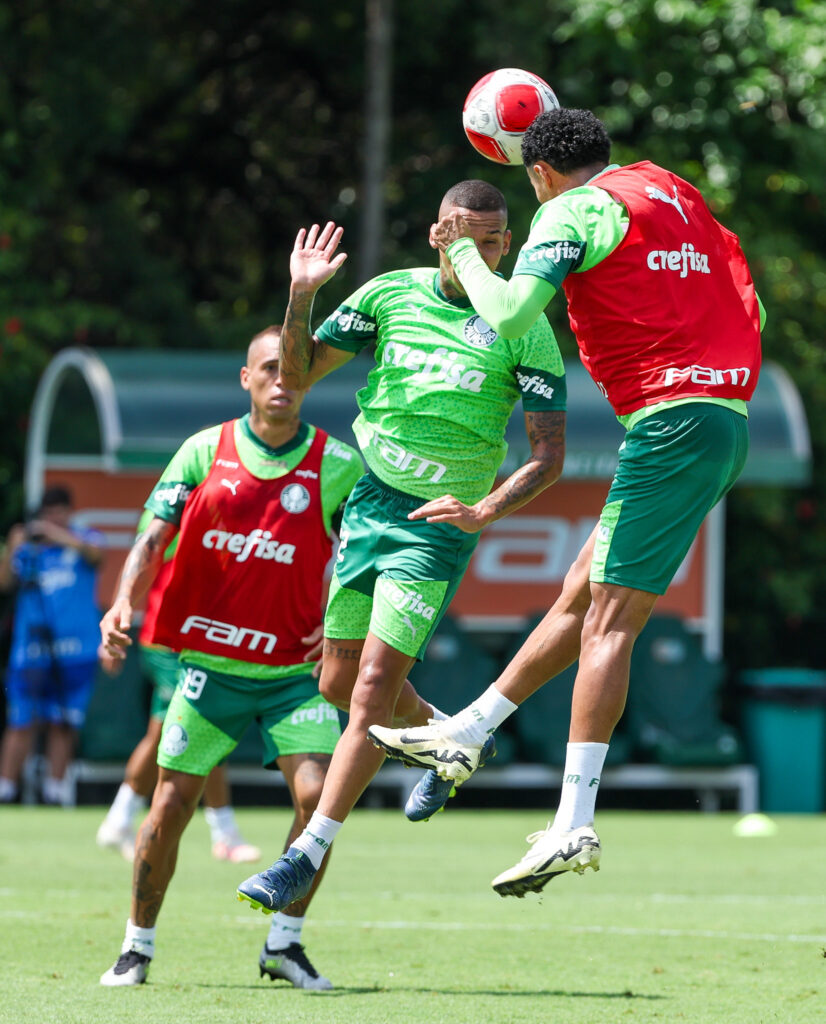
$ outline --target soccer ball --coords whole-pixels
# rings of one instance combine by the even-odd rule
[[[462,118],[464,130],[473,147],[483,156],[500,164],[521,165],[521,142],[523,133],[539,114],[560,106],[555,93],[543,79],[529,72],[513,68],[503,68],[489,73],[478,81],[469,92],[464,104]]]

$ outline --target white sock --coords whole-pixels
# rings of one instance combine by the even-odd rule
[[[127,783],[123,782],[120,786],[113,802],[105,818],[110,825],[119,830],[132,829],[134,816],[144,804],[143,798]]]
[[[430,719],[437,721],[446,720],[449,716],[443,712],[434,705],[431,704],[432,712]]]
[[[122,954],[132,950],[152,958],[154,956],[156,927],[142,928],[133,924],[130,918],[126,926],[124,941],[121,950]]]
[[[0,802],[11,802],[16,798],[18,791],[18,785],[14,780],[4,777],[0,777]]]
[[[238,835],[238,828],[232,807],[228,805],[220,808],[204,807],[205,818],[210,829],[212,842],[216,843],[229,837],[233,838]]]
[[[302,930],[305,921],[305,917],[290,916],[280,911],[272,915],[269,932],[265,943],[270,950],[282,950],[294,943],[300,943]]]
[[[320,867],[326,853],[343,824],[318,813],[314,812],[307,826],[298,838],[291,844],[291,848],[304,852],[309,858],[316,869]]]
[[[491,686],[469,705],[449,720],[450,724],[446,731],[449,737],[457,742],[475,746],[482,746],[490,734],[516,710],[518,706],[505,697],[492,683]]]
[[[583,743],[568,743],[560,800],[553,827],[562,831],[567,831],[593,823],[596,799],[603,765],[608,749],[608,744],[602,743],[587,742]]]

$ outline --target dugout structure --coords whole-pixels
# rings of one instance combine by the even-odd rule
[[[27,507],[36,508],[45,485],[60,481],[72,487],[81,523],[101,530],[108,540],[108,554],[100,585],[99,602],[107,606],[143,504],[160,472],[183,439],[199,429],[249,411],[249,399],[238,383],[244,351],[122,350],[64,348],[47,367],[36,391],[30,420],[25,469]],[[536,613],[547,609],[560,591],[565,572],[596,521],[615,467],[624,432],[578,359],[565,361],[568,384],[567,455],[562,479],[537,499],[485,531],[451,608],[464,630],[484,636],[521,632]],[[806,417],[798,391],[782,366],[766,363],[750,407],[751,452],[738,485],[803,486],[811,477],[811,449]],[[658,612],[677,616],[699,637],[706,658],[721,658],[725,509],[722,503],[710,514],[668,593],[658,603]],[[373,363],[371,356],[358,356],[317,385],[305,399],[303,417],[355,446],[351,424],[357,413],[355,397]],[[506,434],[510,449],[501,473],[508,474],[530,454],[518,402]],[[135,735],[113,737],[127,753],[143,732],[146,715],[134,709]],[[105,748],[102,756],[118,756],[114,749]],[[115,685],[123,699],[129,688]]]

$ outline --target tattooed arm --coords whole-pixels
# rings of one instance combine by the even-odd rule
[[[280,376],[285,386],[295,390],[306,390],[316,381],[353,357],[352,353],[329,347],[311,333],[310,325],[314,298],[321,286],[333,277],[346,258],[346,253],[335,254],[344,230],[329,222],[319,234],[319,225],[313,225],[308,231],[302,228],[297,235],[290,261],[291,283],[290,296],[281,332],[280,347]]]
[[[145,594],[160,569],[165,551],[177,532],[177,525],[155,517],[136,540],[128,555],[121,573],[117,595],[111,607],[102,618],[100,625],[103,649],[110,657],[121,659],[126,658],[126,649],[132,642],[128,634],[132,621],[134,604]]]
[[[476,532],[525,504],[558,479],[562,472],[565,448],[565,411],[545,411],[525,413],[526,428],[531,448],[531,458],[510,476],[497,488],[474,505],[468,506],[449,495],[432,500],[409,514],[408,519],[424,518],[429,522],[448,522],[469,533]]]

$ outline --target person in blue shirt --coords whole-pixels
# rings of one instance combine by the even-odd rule
[[[61,485],[46,489],[36,518],[11,528],[0,562],[0,590],[14,590],[14,613],[10,653],[5,682],[7,726],[0,745],[0,803],[16,800],[23,763],[31,750],[36,727],[43,723],[47,728],[45,752],[49,770],[42,791],[43,803],[64,804],[70,799],[66,775],[94,685],[99,639],[98,621],[100,616],[95,597],[97,571],[103,559],[102,534],[71,525],[73,506],[71,493]]]

